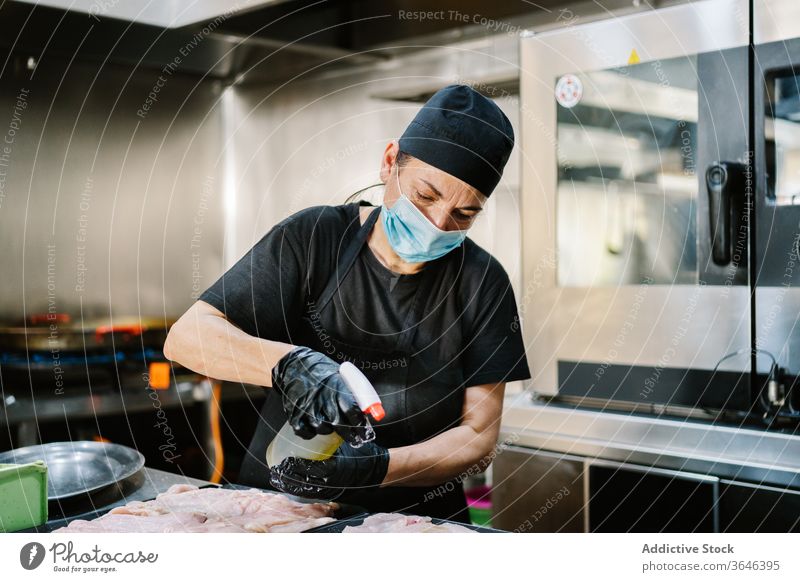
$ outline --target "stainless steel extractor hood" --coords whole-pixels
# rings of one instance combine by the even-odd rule
[[[182,0],[160,0],[156,2],[147,0],[16,0],[20,2],[83,13],[96,18],[105,17],[167,28],[176,28],[209,21],[219,17],[228,16],[270,4],[276,4],[283,0],[196,0],[189,2]]]

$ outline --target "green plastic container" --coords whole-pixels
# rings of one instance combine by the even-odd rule
[[[491,527],[492,513],[491,492],[491,488],[485,485],[481,485],[465,490],[467,500],[469,517],[474,525]]]
[[[0,532],[12,532],[40,525],[46,522],[48,517],[47,472],[47,467],[43,460],[26,464],[0,464]]]

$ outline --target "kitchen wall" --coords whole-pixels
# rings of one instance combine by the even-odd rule
[[[218,101],[221,87],[189,76],[163,75],[154,70],[52,59],[32,71],[25,68],[11,73],[14,60],[8,62],[0,89],[0,271],[0,320],[11,324],[26,315],[49,311],[68,312],[77,317],[140,315],[147,316],[178,315],[190,304],[194,289],[222,270],[223,217],[222,213],[221,118]]]
[[[386,144],[399,136],[422,104],[401,97],[437,89],[452,82],[508,81],[517,77],[517,36],[503,35],[424,51],[412,56],[273,86],[245,83],[225,88],[218,82],[148,69],[53,59],[31,71],[23,67],[0,86],[0,132],[11,141],[0,153],[0,266],[7,275],[0,280],[0,320],[9,323],[49,310],[81,316],[179,316],[207,286],[240,257],[274,224],[297,210],[316,204],[341,204],[353,191],[378,182],[379,160]],[[519,284],[519,149],[517,145],[500,184],[470,235],[503,263],[517,289]],[[516,96],[497,99],[514,126],[520,140]],[[380,187],[370,192],[379,203]]]

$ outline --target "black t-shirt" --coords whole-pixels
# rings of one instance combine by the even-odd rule
[[[353,279],[334,293],[332,317],[341,319],[334,328],[351,330],[352,337],[344,338],[347,343],[392,351],[400,332],[409,325],[408,316],[417,289],[425,277],[435,277],[437,286],[447,285],[446,292],[456,294],[457,320],[464,343],[459,351],[460,363],[467,386],[521,380],[530,377],[520,330],[516,304],[508,276],[497,260],[469,239],[450,254],[460,262],[457,281],[441,281],[442,266],[447,257],[426,264],[420,272],[410,275],[397,274],[384,267],[365,243],[347,277]],[[297,324],[323,290],[330,277],[334,276],[337,258],[357,234],[359,226],[359,204],[320,206],[300,211],[275,226],[229,270],[198,298],[224,312],[228,320],[247,333],[260,338],[291,343]]]

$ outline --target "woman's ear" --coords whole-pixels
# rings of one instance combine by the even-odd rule
[[[385,184],[389,181],[392,169],[394,168],[399,152],[399,145],[397,140],[393,140],[388,143],[384,151],[381,162],[380,172],[379,174],[381,182]]]

